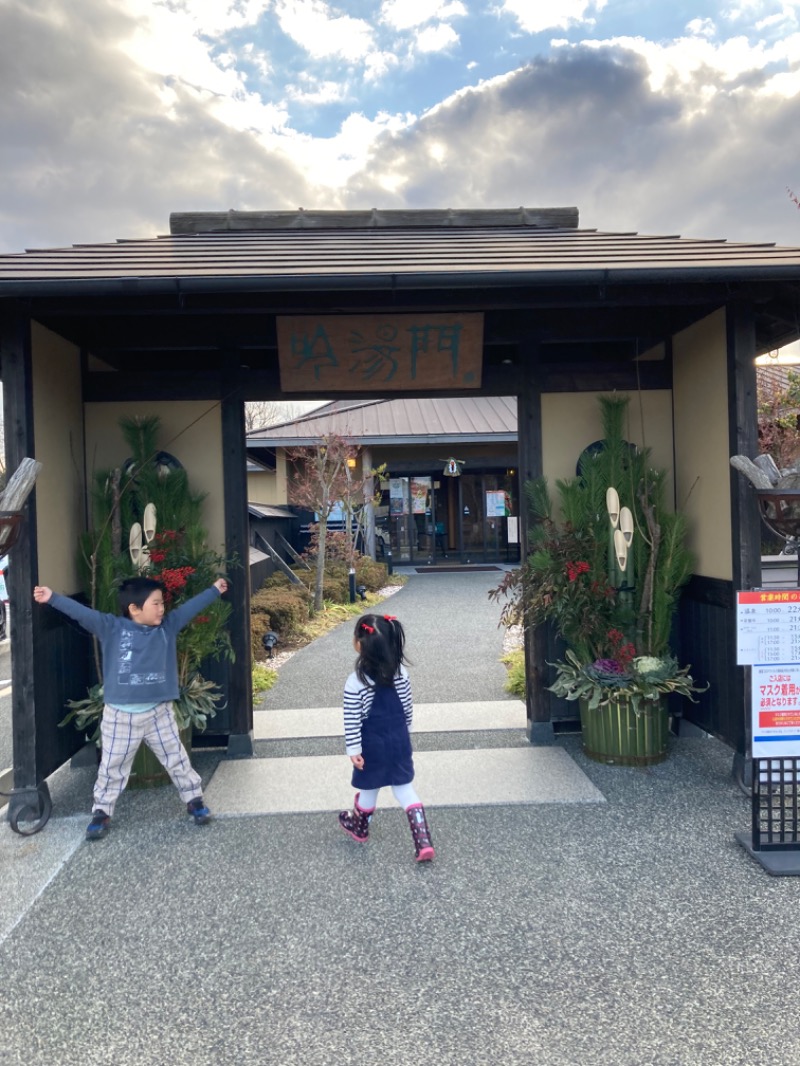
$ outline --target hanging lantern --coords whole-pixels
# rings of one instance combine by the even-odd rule
[[[446,460],[446,464],[443,471],[444,476],[456,477],[461,475],[463,466],[465,461],[460,461],[451,457]]]

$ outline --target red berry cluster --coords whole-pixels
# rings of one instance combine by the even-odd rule
[[[567,560],[565,567],[569,581],[572,582],[576,581],[579,576],[590,571],[590,566],[588,562],[582,561],[575,563]]]
[[[195,568],[190,566],[184,566],[175,568],[163,570],[158,577],[165,587],[167,598],[171,600],[172,597],[177,594],[185,587],[188,577],[195,573]]]
[[[634,644],[626,640],[624,633],[617,629],[612,629],[607,632],[607,639],[610,646],[613,658],[617,660],[623,668],[627,669],[630,665],[636,656],[636,650]]]

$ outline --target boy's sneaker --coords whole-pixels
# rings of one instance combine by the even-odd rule
[[[99,839],[105,835],[109,827],[111,819],[103,810],[98,809],[93,811],[91,820],[86,830],[86,840],[92,840]]]
[[[208,823],[211,818],[211,813],[205,804],[202,797],[198,797],[188,802],[187,807],[187,812],[193,817],[195,824],[200,825]]]

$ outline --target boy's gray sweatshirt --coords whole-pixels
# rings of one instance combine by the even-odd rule
[[[100,640],[102,652],[104,699],[109,705],[153,702],[153,706],[163,702],[177,699],[179,695],[176,642],[178,633],[199,613],[220,595],[219,590],[213,586],[166,614],[159,626],[141,625],[126,617],[99,612],[65,596],[54,593],[48,601],[50,605],[76,621]]]

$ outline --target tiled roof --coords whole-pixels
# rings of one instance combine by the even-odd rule
[[[339,406],[336,402],[288,423],[247,434],[248,448],[263,445],[288,447],[312,444],[329,434],[356,441],[361,445],[378,444],[409,444],[455,442],[517,441],[517,407],[515,398],[478,396],[476,397],[373,400]]]
[[[369,287],[371,277],[384,286],[389,278],[399,287],[467,284],[500,285],[553,281],[622,283],[686,280],[700,281],[754,277],[800,277],[800,248],[761,243],[733,243],[722,240],[640,235],[634,232],[609,233],[573,228],[549,228],[523,224],[386,226],[364,228],[296,228],[190,233],[0,255],[0,293],[43,292],[57,285],[76,292],[103,291],[116,287],[127,292],[175,290],[176,285],[187,291],[211,290],[236,283],[241,288],[314,288],[347,286],[358,277],[358,287]]]

